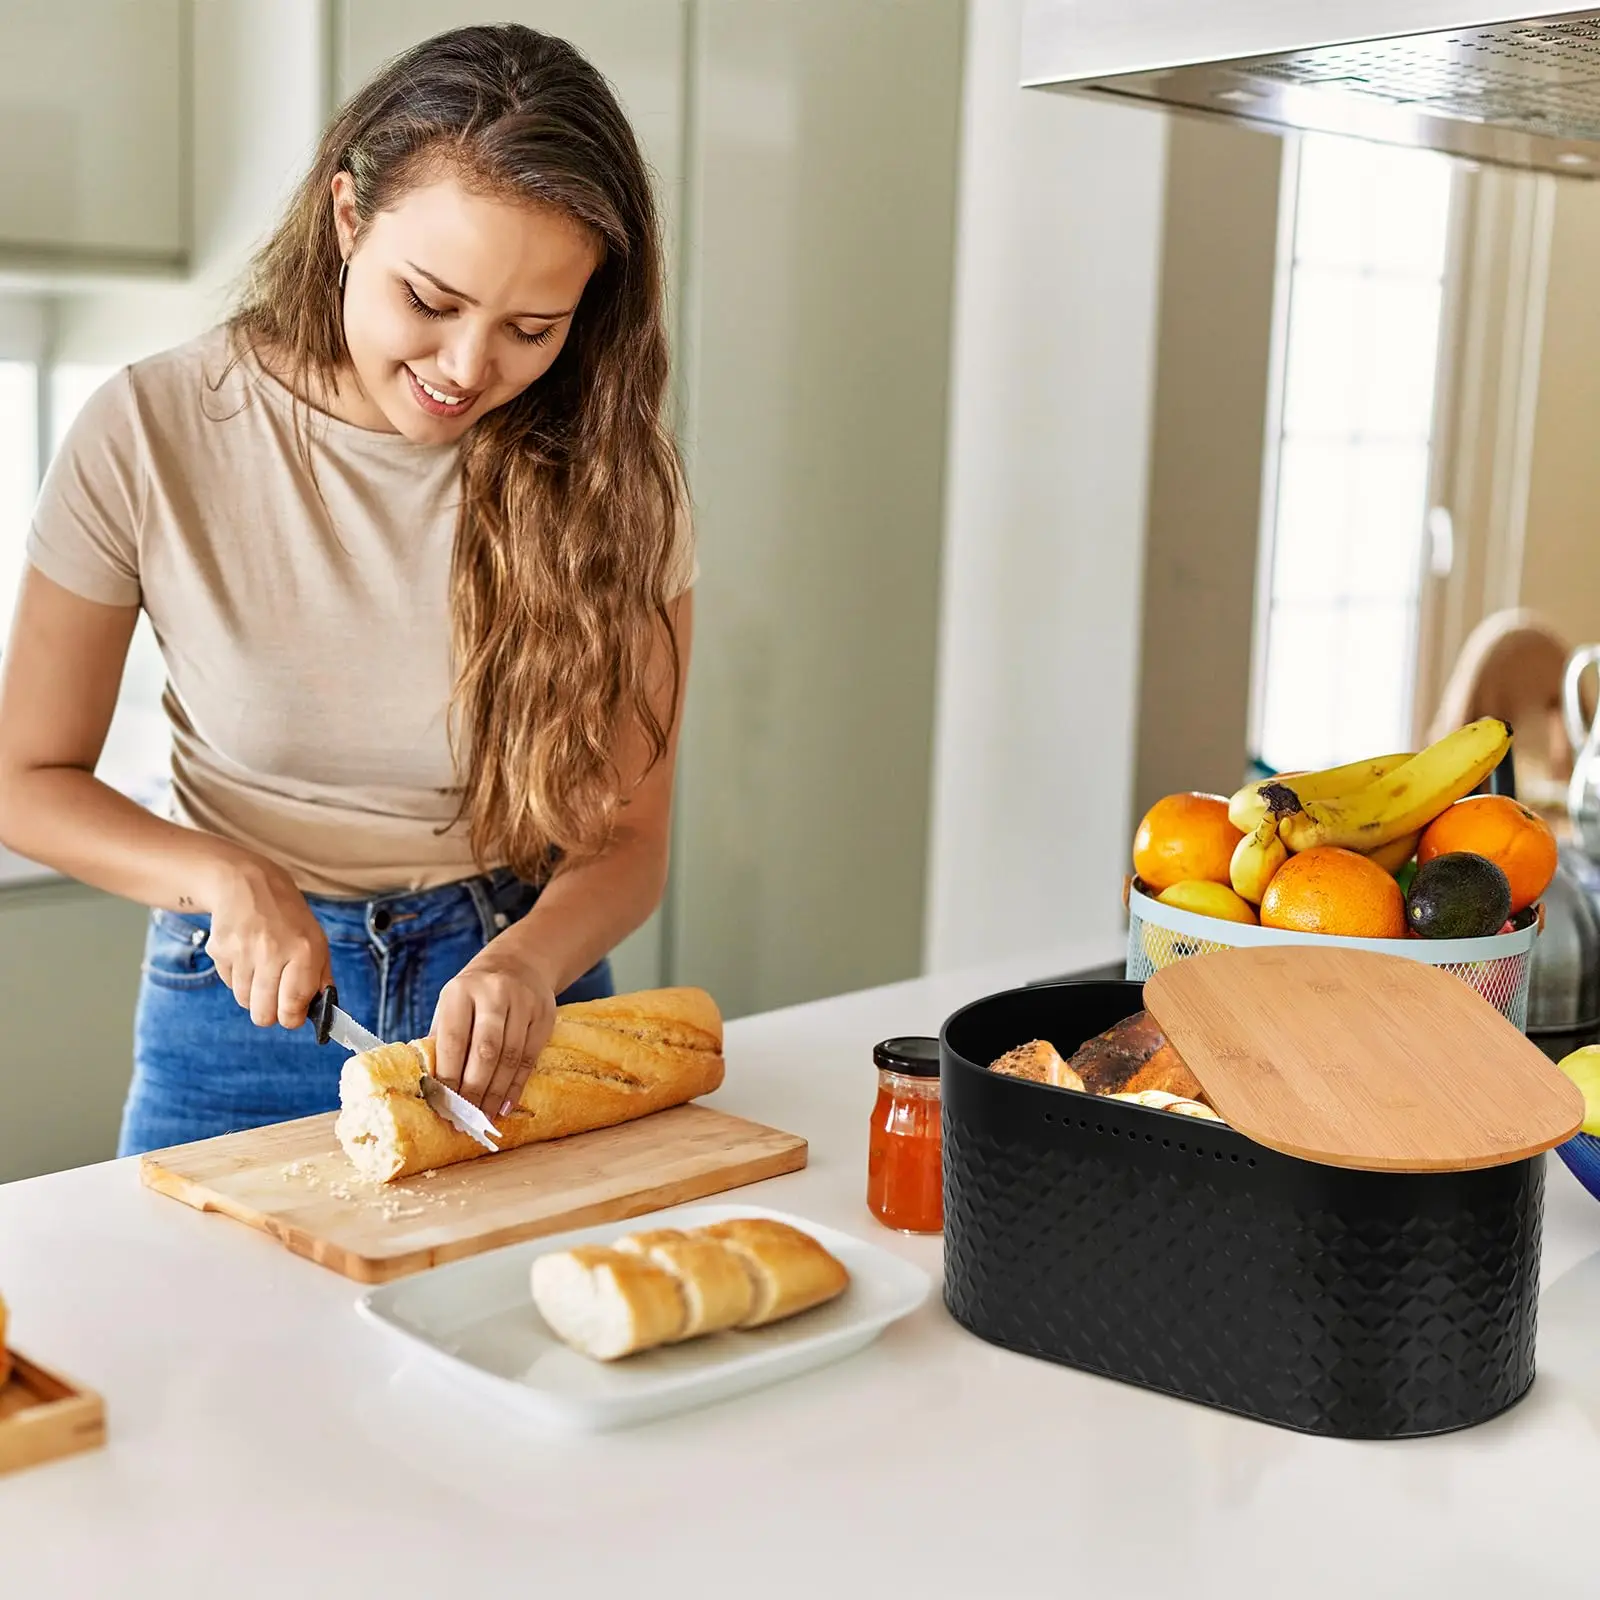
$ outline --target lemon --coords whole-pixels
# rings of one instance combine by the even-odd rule
[[[1199,915],[1240,923],[1255,925],[1258,919],[1252,907],[1229,887],[1211,881],[1189,880],[1172,885],[1157,897],[1161,903]]]
[[[1582,1092],[1585,1104],[1585,1115],[1581,1130],[1587,1134],[1600,1136],[1600,1046],[1592,1045],[1582,1048],[1570,1054],[1559,1063],[1559,1068]]]

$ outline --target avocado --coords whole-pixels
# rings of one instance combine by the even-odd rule
[[[1488,937],[1500,931],[1511,913],[1511,890],[1503,869],[1485,857],[1465,851],[1439,855],[1418,868],[1406,897],[1407,920],[1412,930],[1423,939],[1450,939]]]

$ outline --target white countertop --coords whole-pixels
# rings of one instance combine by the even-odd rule
[[[115,1163],[0,1188],[0,1282],[13,1308],[15,1345],[105,1394],[111,1442],[106,1450],[0,1479],[0,1594],[20,1600],[421,1595],[875,1597],[885,1600],[1271,1596],[1275,1600],[1459,1600],[1600,1595],[1600,1553],[1589,1553],[1600,1490],[1600,1209],[1550,1156],[1538,1376],[1530,1397],[1503,1418],[1448,1438],[1377,1445],[1312,1439],[992,1348],[956,1327],[936,1297],[859,1356],[770,1390],[630,1431],[580,1438],[539,1434],[473,1405],[418,1355],[353,1314],[357,1287],[242,1227],[141,1190],[133,1163]],[[938,1275],[939,1243],[885,1233],[862,1206],[873,1042],[892,1033],[934,1032],[950,1010],[996,988],[1115,957],[1098,945],[961,976],[924,980],[736,1022],[728,1031],[729,1082],[715,1103],[808,1136],[810,1168],[738,1193],[883,1242]]]

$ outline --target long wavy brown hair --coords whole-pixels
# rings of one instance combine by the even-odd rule
[[[449,172],[475,192],[559,209],[593,232],[603,249],[562,351],[543,377],[473,426],[463,443],[463,501],[452,554],[451,609],[456,671],[450,733],[472,848],[481,865],[507,863],[524,878],[543,878],[556,854],[584,857],[604,847],[627,796],[616,754],[633,729],[642,730],[652,766],[664,756],[676,707],[678,655],[666,605],[683,477],[665,413],[668,372],[659,227],[649,175],[631,129],[607,82],[574,47],[521,25],[467,27],[438,35],[391,61],[337,113],[280,225],[254,258],[243,299],[231,322],[236,341],[265,360],[302,398],[329,391],[347,364],[331,186],[341,169],[352,177],[359,230],[418,184]],[[653,707],[647,664],[662,635],[671,642],[673,700],[666,720]]]

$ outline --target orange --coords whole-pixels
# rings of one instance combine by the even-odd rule
[[[1501,868],[1511,886],[1513,915],[1538,901],[1555,876],[1558,859],[1557,841],[1551,829],[1536,813],[1507,796],[1479,795],[1466,797],[1448,808],[1424,831],[1416,851],[1419,867],[1439,855],[1455,852],[1473,853],[1486,857]]]
[[[1363,855],[1342,848],[1323,846],[1291,855],[1269,882],[1259,911],[1262,927],[1310,933],[1369,938],[1403,938],[1407,932],[1404,896],[1391,873]]]
[[[1228,821],[1226,799],[1216,795],[1192,792],[1170,795],[1157,802],[1141,820],[1134,840],[1133,863],[1137,877],[1157,895],[1180,882],[1203,881],[1230,885],[1230,863],[1235,847],[1244,835]]]

